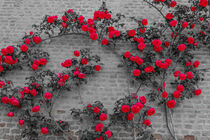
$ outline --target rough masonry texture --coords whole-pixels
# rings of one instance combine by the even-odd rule
[[[100,72],[90,78],[88,84],[82,86],[80,89],[81,94],[85,104],[91,103],[97,100],[102,100],[106,108],[107,108],[111,111],[115,101],[127,94],[127,83],[128,75],[125,69],[117,66],[121,63],[121,59],[108,49],[102,47],[97,43],[83,36],[75,35],[73,36],[66,36],[54,39],[52,39],[50,43],[48,42],[42,44],[41,48],[48,51],[50,55],[50,61],[46,67],[55,70],[63,69],[59,64],[66,59],[73,57],[73,50],[84,48],[91,48],[92,52],[99,55],[104,63],[103,68]],[[91,18],[94,12],[101,6],[101,0],[0,0],[0,49],[9,45],[15,45],[24,34],[32,30],[32,24],[40,23],[44,15],[61,15],[63,11],[71,8],[72,9],[87,18]],[[174,109],[173,115],[174,127],[179,140],[210,140],[210,71],[205,73],[205,80],[200,83],[200,87],[203,91],[201,96],[189,100],[185,100],[184,103]],[[114,13],[112,14],[120,13],[131,16],[147,18],[150,23],[163,20],[157,12],[141,0],[107,0],[107,7]],[[80,102],[78,94],[78,88],[69,92],[67,92],[56,101],[54,111],[56,118],[71,122],[71,129],[73,134],[80,126],[78,122],[72,120],[69,110],[72,108],[81,108],[82,104]],[[21,128],[16,117],[11,119],[6,116],[7,112],[0,107],[0,140],[17,140],[21,139],[20,134]],[[169,132],[166,128],[165,118],[162,106],[153,105],[156,109],[156,115],[152,118],[153,134],[157,140],[170,140]],[[30,75],[31,72],[27,71],[17,71],[13,72],[9,72],[6,77],[14,81],[14,84],[23,86],[25,77]],[[200,68],[205,68],[210,67],[210,51],[207,46],[204,46],[202,50],[196,53],[196,57],[200,60],[201,64]],[[118,140],[132,140],[131,130],[124,131],[123,129],[115,128],[114,131],[115,135],[113,139]],[[44,139],[51,140],[59,140],[63,139],[62,136],[40,136],[40,140]],[[125,21],[128,27],[132,28],[133,25],[129,21]],[[145,88],[139,92],[139,95],[144,95]],[[117,44],[126,49],[127,44]],[[179,2],[187,2],[187,0],[176,0]],[[130,90],[135,92],[135,87]]]

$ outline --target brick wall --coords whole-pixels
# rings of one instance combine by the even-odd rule
[[[47,67],[49,68],[56,69],[61,68],[60,63],[67,58],[71,58],[74,49],[89,48],[100,56],[104,65],[102,70],[90,79],[87,85],[83,85],[80,90],[84,103],[90,103],[96,100],[100,100],[104,102],[105,107],[111,111],[115,101],[127,94],[127,87],[126,87],[128,75],[124,68],[118,68],[117,66],[121,61],[115,54],[105,48],[100,47],[97,43],[90,40],[90,39],[76,35],[74,36],[67,36],[55,39],[53,39],[51,43],[45,43],[40,47],[50,52],[50,61]],[[58,15],[62,14],[64,10],[71,8],[88,18],[92,16],[93,12],[101,5],[101,1],[97,0],[0,0],[0,48],[15,44],[25,33],[31,31],[31,25],[35,23],[39,23],[44,15]],[[205,72],[205,80],[200,84],[203,91],[201,96],[186,101],[175,109],[174,108],[173,118],[175,130],[177,135],[180,140],[210,140],[210,95],[208,94],[210,89],[210,72]],[[129,16],[133,16],[147,18],[149,22],[161,20],[160,15],[140,0],[107,0],[107,7],[114,13],[122,13]],[[78,122],[72,121],[69,110],[74,107],[81,107],[81,105],[77,91],[76,89],[71,92],[67,92],[56,101],[54,112],[57,119],[63,119],[71,122],[73,131],[79,128]],[[0,139],[4,140],[9,139],[13,140],[20,139],[20,130],[17,124],[17,118],[8,119],[4,110],[0,106]],[[157,113],[152,119],[152,123],[154,130],[154,134],[157,139],[170,140],[169,133],[166,128],[165,119],[162,107],[156,107]],[[23,85],[25,77],[31,73],[27,71],[16,71],[6,74],[7,78],[14,80],[15,84],[19,85]],[[201,60],[201,69],[210,66],[210,50],[204,47],[204,49],[196,53],[196,57]],[[115,136],[115,139],[124,140],[128,140],[132,139],[131,134],[119,129]],[[46,136],[48,137],[41,136],[40,139],[47,139],[51,140],[63,138],[61,137]],[[139,95],[143,95],[144,92],[140,90]],[[127,21],[128,25],[130,27],[134,26]],[[126,44],[117,44],[120,45],[126,47]],[[182,0],[182,3],[186,2],[188,0]],[[132,89],[130,90],[134,92],[136,90]],[[176,0],[180,2],[181,0]]]

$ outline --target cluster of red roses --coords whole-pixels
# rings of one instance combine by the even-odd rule
[[[107,114],[100,110],[100,107],[94,105],[93,107],[91,104],[88,104],[87,107],[88,111],[92,112],[96,115],[100,117],[98,119],[101,121],[106,121],[107,119]],[[106,130],[105,132],[103,131],[104,125],[102,123],[98,123],[95,128],[96,133],[97,132],[100,132],[101,134],[103,133],[108,137],[106,138],[110,138],[112,136],[112,132],[110,130]],[[100,137],[95,139],[96,140],[103,140],[103,138],[101,135]]]
[[[139,102],[138,100],[135,104],[131,105],[129,105],[125,104],[121,106],[121,111],[127,115],[127,120],[132,120],[134,118],[134,114],[138,114],[141,110],[142,109],[145,107],[146,100],[145,96],[139,96]],[[147,115],[149,116],[153,116],[151,115],[155,114],[155,109],[153,108],[151,108],[147,110]],[[142,122],[142,123],[148,126],[151,124],[150,120],[147,119]],[[138,96],[135,96],[135,100],[136,98],[137,100]]]
[[[37,70],[39,67],[40,66],[45,66],[47,64],[47,60],[45,58],[41,58],[39,61],[38,59],[33,61],[32,68],[33,70]]]

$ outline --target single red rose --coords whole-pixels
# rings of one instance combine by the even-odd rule
[[[39,106],[33,106],[32,111],[33,112],[39,112],[40,108]]]
[[[136,31],[134,30],[130,30],[128,33],[129,37],[134,37],[136,33]]]
[[[45,58],[41,58],[43,59],[40,59],[40,65],[44,66],[45,65],[47,64],[47,60]]]
[[[78,57],[80,56],[80,51],[76,50],[75,49],[74,54],[77,58]]]
[[[68,12],[68,13],[72,14],[73,13],[73,9],[69,9]]]
[[[149,116],[153,116],[151,115],[155,114],[155,112],[156,112],[154,108],[149,108],[151,109],[147,110],[147,115]]]
[[[33,43],[34,42],[37,44],[41,43],[42,39],[40,37],[36,36],[35,36],[31,39],[33,39]]]
[[[102,121],[108,120],[107,119],[107,115],[105,113],[101,113],[100,117],[99,115],[99,120]]]
[[[37,94],[37,93],[36,89],[32,89],[31,88],[30,93],[32,96],[36,96]]]
[[[144,50],[145,46],[145,44],[143,43],[139,43],[138,45],[138,49],[142,52]]]
[[[6,48],[6,52],[9,54],[13,54],[14,52],[14,47],[13,46],[9,46]]]
[[[69,78],[69,76],[70,75],[67,74],[63,75],[63,79],[66,80],[70,79]]]
[[[161,41],[157,39],[154,39],[152,42],[153,46],[156,46],[157,47],[161,45]]]
[[[111,17],[111,14],[107,13],[105,16],[105,17],[108,21]]]
[[[139,99],[142,104],[145,104],[146,103],[146,99],[145,96],[139,96]]]
[[[80,79],[84,79],[85,78],[85,74],[83,73],[79,73],[78,76]]]
[[[47,91],[44,95],[44,97],[47,101],[48,100],[52,98],[52,94],[48,92]]]
[[[178,4],[177,3],[176,1],[172,1],[170,4],[170,7],[174,7]]]
[[[103,44],[101,45],[108,45],[108,43],[109,43],[107,39],[103,39],[101,43]]]
[[[192,72],[187,72],[186,75],[187,75],[186,78],[188,79],[192,79],[193,77],[193,76]]]
[[[48,134],[49,130],[48,131],[47,127],[43,127],[41,130],[41,133],[44,134]]]
[[[113,26],[109,26],[111,27],[108,27],[108,32],[115,31],[114,27]]]
[[[81,61],[82,64],[85,65],[89,62],[88,61],[86,58],[83,58]]]
[[[200,63],[197,59],[193,64],[194,67],[197,68],[199,67]]]
[[[124,113],[126,113],[130,111],[130,106],[126,105],[122,105],[121,107],[121,111]]]
[[[133,70],[133,74],[136,78],[137,77],[141,74],[141,71],[138,69],[134,69],[136,70]]]
[[[62,16],[62,20],[65,22],[69,21],[67,20],[69,19],[65,16]]]
[[[182,24],[182,28],[186,28],[188,26],[188,22],[183,22]]]
[[[137,39],[137,42],[140,43],[144,43],[144,41],[145,41],[143,37],[141,37]]]
[[[100,65],[96,65],[95,68],[96,71],[100,71],[101,67]]]
[[[168,108],[174,108],[175,106],[175,101],[174,100],[171,100],[167,101],[167,104]]]
[[[184,91],[184,89],[185,89],[183,85],[179,85],[176,87],[177,91],[181,91],[180,92]]]
[[[192,24],[191,27],[192,30],[195,26],[195,24]]]
[[[160,46],[154,46],[153,48],[156,52],[160,52],[164,49]]]
[[[4,68],[0,65],[0,73],[3,72]]]
[[[148,23],[147,19],[144,19],[141,21],[142,25],[146,26]]]
[[[181,73],[180,71],[176,71],[175,73],[174,71],[174,77],[179,77]]]
[[[9,117],[14,117],[14,112],[10,112],[6,115]]]
[[[144,120],[143,124],[145,124],[147,126],[151,125],[151,121],[147,119],[148,120]]]
[[[124,53],[124,57],[126,58],[130,58],[131,57],[131,53],[128,51]]]
[[[24,42],[26,43],[24,44],[30,44],[30,39],[26,38]]]
[[[189,62],[191,61],[187,62],[186,61],[185,66],[191,66],[191,62]]]
[[[136,60],[134,61],[139,65],[141,65],[143,63],[143,59],[139,58]]]
[[[140,27],[139,32],[143,34],[145,32],[145,28],[141,29]]]
[[[98,36],[96,33],[92,33],[91,35],[90,33],[90,38],[93,40],[97,40]]]
[[[104,19],[106,15],[105,14],[103,11],[100,11],[99,16],[100,19]]]
[[[206,7],[208,4],[208,0],[200,0],[199,5],[199,6],[204,7]]]
[[[113,135],[112,134],[110,130],[107,130],[107,132],[106,130],[104,134],[109,138]]]
[[[193,44],[194,42],[194,38],[192,37],[188,37],[187,41],[189,44]]]
[[[196,11],[196,7],[192,6],[194,7],[191,7],[191,11],[193,12]]]
[[[162,98],[167,98],[168,96],[168,92],[164,91],[162,94]]]
[[[23,120],[19,120],[19,125],[23,125],[24,123],[24,121]]]
[[[143,104],[140,102],[138,102],[134,105],[137,105],[140,109],[140,111],[143,107]]]
[[[131,108],[131,112],[135,114],[136,114],[141,110],[139,106],[137,105],[133,105]]]
[[[56,19],[55,16],[49,16],[47,19],[48,23],[52,23],[55,22]]]
[[[175,20],[171,20],[170,25],[170,26],[175,27],[176,26],[178,22]]]
[[[180,98],[181,94],[181,92],[179,91],[174,91],[173,96],[175,98]]]
[[[185,44],[182,44],[178,46],[178,50],[181,52],[185,50],[186,48]]]
[[[200,21],[203,21],[205,19],[202,17],[200,17]]]
[[[88,31],[88,26],[86,25],[82,25],[81,28],[84,32]]]
[[[164,44],[166,47],[169,47],[170,43],[167,41],[165,41]]]
[[[30,91],[31,90],[27,87],[24,87],[23,90],[24,93],[28,94]]]
[[[62,27],[65,28],[67,27],[67,24],[64,22],[62,22]]]
[[[198,89],[194,91],[194,93],[197,97],[198,96],[202,93],[202,90],[200,89]]]
[[[127,120],[132,120],[134,118],[134,114],[133,113],[129,113],[127,116]]]
[[[96,114],[100,112],[100,109],[98,107],[94,107],[94,113],[96,113]]]
[[[37,70],[38,69],[38,65],[34,64],[33,63],[32,68],[33,70]]]
[[[98,132],[102,132],[102,130],[104,126],[102,123],[98,123],[100,124],[97,124],[95,130]]]
[[[179,77],[180,80],[185,80],[186,76],[184,73],[182,74],[180,74]]]
[[[2,97],[1,100],[2,103],[7,104],[9,103],[9,98],[5,96],[6,97]]]
[[[69,59],[65,60],[62,64],[61,62],[61,66],[65,67],[69,68],[68,67],[72,66],[72,61]]]
[[[22,52],[26,52],[28,49],[27,45],[23,44],[20,48]]]
[[[173,14],[169,13],[166,14],[166,19],[171,20],[173,18]]]

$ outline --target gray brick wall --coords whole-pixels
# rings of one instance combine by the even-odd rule
[[[75,35],[76,36],[69,36],[53,39],[51,43],[45,43],[40,47],[50,52],[50,61],[47,66],[49,68],[56,69],[61,68],[60,63],[67,58],[71,57],[74,49],[80,49],[86,47],[91,48],[93,52],[101,56],[104,65],[102,70],[90,79],[87,85],[83,85],[80,90],[84,103],[88,103],[98,100],[104,101],[105,107],[111,111],[115,101],[127,94],[127,89],[126,85],[128,76],[124,68],[118,68],[117,66],[121,61],[115,54],[105,48],[99,47],[99,44],[87,38]],[[40,22],[44,15],[61,15],[63,11],[71,8],[85,16],[87,18],[91,17],[94,11],[101,5],[101,1],[97,0],[0,0],[0,48],[15,44],[25,33],[31,31],[31,25]],[[173,119],[176,133],[179,139],[194,140],[210,140],[210,81],[210,72],[205,72],[205,80],[200,84],[203,91],[202,95],[190,100],[185,100],[183,104],[174,109],[173,115]],[[149,22],[161,20],[160,15],[140,0],[107,0],[107,6],[114,14],[119,12],[129,16],[133,16],[147,18]],[[78,129],[78,123],[72,121],[69,110],[74,107],[81,107],[77,90],[73,90],[72,92],[67,92],[56,101],[54,112],[57,119],[62,119],[72,122],[72,129]],[[9,119],[6,115],[6,111],[0,106],[0,139],[4,140],[8,139],[13,140],[20,139],[20,131],[17,118]],[[156,107],[157,112],[152,121],[155,137],[159,139],[169,140],[169,133],[166,128],[164,113],[162,107]],[[17,71],[6,74],[6,77],[14,81],[18,85],[23,85],[25,77],[31,73],[27,71]],[[204,47],[204,49],[196,53],[196,58],[201,60],[201,68],[205,68],[210,66],[210,50]],[[121,129],[116,135],[115,138],[121,140],[128,140],[132,139],[131,135]],[[56,139],[60,140],[63,137],[42,137],[39,138],[52,140]],[[134,26],[128,21],[126,21],[129,27]],[[179,2],[185,2],[188,0],[176,0]],[[143,95],[144,92],[140,90],[139,95]],[[136,92],[134,88],[132,92]],[[127,46],[124,44],[117,44],[122,45]]]

